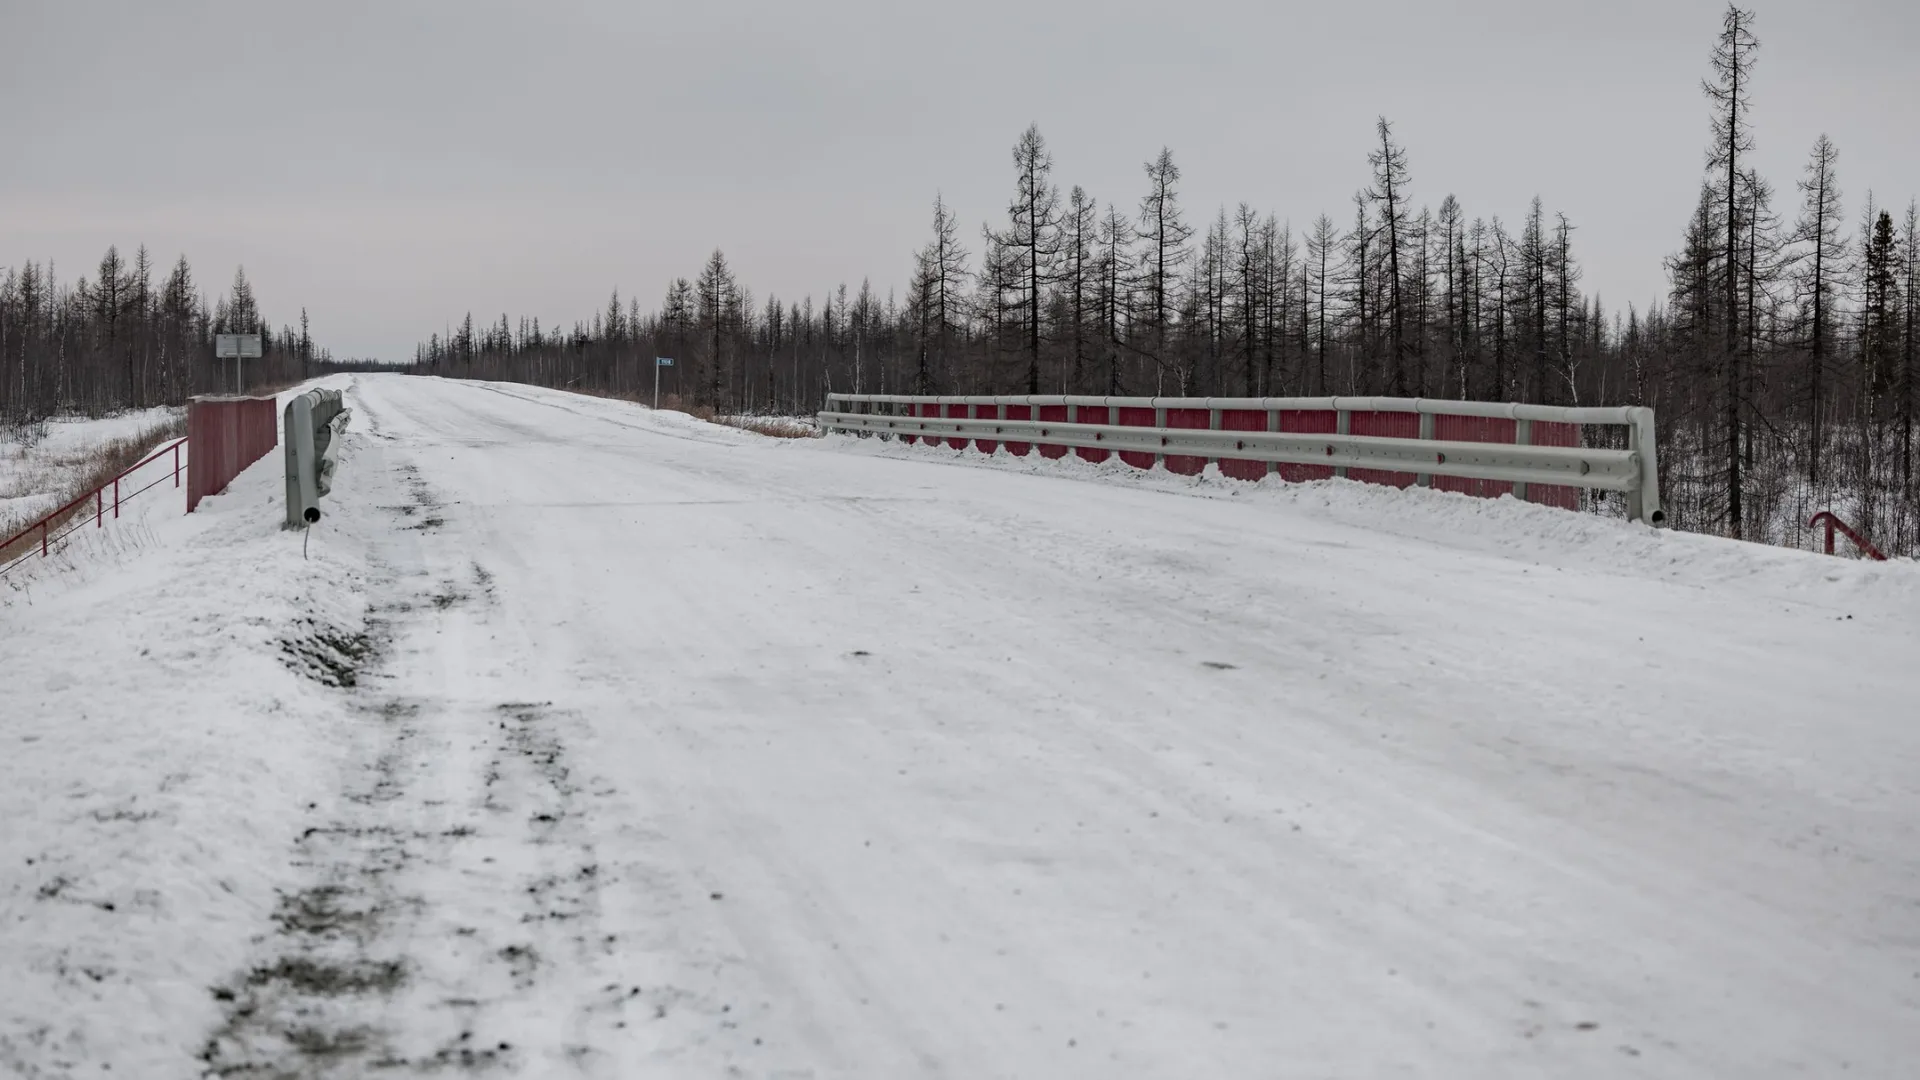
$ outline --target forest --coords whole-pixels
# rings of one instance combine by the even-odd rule
[[[1659,415],[1664,492],[1676,527],[1805,547],[1810,513],[1831,507],[1894,552],[1920,550],[1920,501],[1913,474],[1916,352],[1920,347],[1920,207],[1845,201],[1839,147],[1820,136],[1787,193],[1749,164],[1757,37],[1753,12],[1729,7],[1701,84],[1710,121],[1696,206],[1664,260],[1670,292],[1650,310],[1609,311],[1582,290],[1574,221],[1534,200],[1511,218],[1474,212],[1456,195],[1416,206],[1413,166],[1387,118],[1378,120],[1363,186],[1337,217],[1322,212],[1300,227],[1244,202],[1203,219],[1181,203],[1181,169],[1169,148],[1146,159],[1138,197],[1120,205],[1063,184],[1037,124],[1014,142],[1007,217],[969,234],[936,194],[925,246],[911,255],[905,290],[839,286],[817,298],[756,297],[717,249],[694,277],[672,280],[656,309],[615,294],[590,321],[544,329],[536,319],[462,325],[417,347],[417,370],[632,395],[650,390],[655,356],[676,358],[665,385],[679,403],[728,411],[810,413],[828,392],[1433,396],[1546,404],[1651,404]]]
[[[275,332],[260,310],[244,268],[237,269],[229,290],[209,303],[184,254],[169,268],[157,267],[144,245],[128,260],[112,245],[89,275],[64,284],[51,263],[27,262],[0,272],[0,428],[18,428],[61,412],[99,416],[117,410],[180,403],[192,395],[234,392],[234,362],[215,360],[214,336],[223,333],[252,333],[262,335],[263,357],[245,362],[248,389],[286,385],[323,370],[332,362],[329,353],[313,344],[304,308],[298,326],[287,325]]]
[[[1243,203],[1204,214],[1182,203],[1182,171],[1171,148],[1147,155],[1136,191],[1105,201],[1061,177],[1037,123],[1015,138],[1005,218],[968,229],[935,192],[924,245],[874,279],[801,297],[757,296],[718,249],[693,276],[672,279],[655,305],[614,293],[589,320],[546,328],[535,318],[465,321],[417,346],[411,371],[649,397],[658,356],[676,358],[663,383],[673,405],[735,413],[811,414],[829,392],[1308,396],[1374,394],[1567,404],[1649,404],[1659,414],[1663,493],[1676,528],[1807,547],[1811,513],[1832,508],[1890,552],[1920,554],[1920,497],[1914,436],[1920,345],[1920,206],[1846,195],[1841,149],[1824,135],[1813,141],[1798,176],[1766,178],[1753,165],[1752,91],[1760,45],[1754,13],[1729,6],[1702,79],[1705,127],[1696,204],[1662,257],[1668,294],[1649,309],[1608,310],[1583,288],[1575,221],[1541,202],[1488,213],[1455,194],[1420,202],[1415,168],[1388,117],[1379,118],[1351,205],[1300,217]],[[265,335],[267,356],[247,369],[260,384],[286,383],[339,366],[309,338],[306,317],[273,331],[242,270],[210,304],[184,257],[163,270],[142,246],[130,260],[111,248],[90,275],[62,284],[51,264],[25,263],[0,275],[0,425],[24,423],[60,410],[97,412],[229,390],[232,368],[213,360],[212,335],[243,330]]]

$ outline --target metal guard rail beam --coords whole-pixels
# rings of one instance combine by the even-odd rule
[[[1652,412],[1636,407],[1561,407],[1514,403],[1494,403],[1437,399],[1380,397],[1230,398],[1109,397],[1069,395],[967,396],[923,396],[832,393],[826,397],[830,412],[833,402],[911,405],[1026,406],[1084,406],[1088,407],[1271,411],[1394,412],[1567,423],[1632,426],[1639,422],[1641,412]]]
[[[1571,408],[1519,404],[1366,397],[1294,398],[1119,398],[1076,396],[927,396],[830,394],[818,418],[822,429],[1035,444],[1161,455],[1188,455],[1272,463],[1372,469],[1416,474],[1423,485],[1429,476],[1577,487],[1628,493],[1630,517],[1659,525],[1665,518],[1659,501],[1653,411],[1643,407]],[[1221,411],[1266,411],[1275,430],[1282,412],[1328,411],[1342,414],[1392,412],[1575,424],[1617,425],[1628,428],[1627,450],[1318,433],[1154,427],[976,416],[969,418],[834,410],[840,404],[855,405],[985,407],[1004,415],[1005,407],[1078,406],[1109,408],[1204,410]]]
[[[1374,469],[1488,480],[1566,485],[1625,492],[1639,488],[1640,456],[1632,451],[1459,442],[1329,434],[1296,434],[1113,426],[1040,421],[892,417],[881,414],[822,413],[821,418],[829,427],[903,434],[1034,443],[1116,451],[1232,458],[1251,461]]]
[[[80,507],[90,499],[96,502],[96,527],[102,527],[107,513],[104,497],[105,490],[112,488],[115,494],[111,514],[118,519],[120,504],[164,482],[165,476],[124,495],[119,490],[120,482],[146,466],[171,453],[175,457],[172,476],[176,488],[180,486],[181,471],[180,450],[189,444],[188,438],[180,438],[162,446],[148,456],[97,487],[81,495],[0,543],[0,552],[4,552],[39,530],[41,557],[48,557],[53,542],[64,538],[85,525],[83,521],[57,535],[50,534],[53,523]],[[0,576],[31,556],[31,552],[0,565]]]

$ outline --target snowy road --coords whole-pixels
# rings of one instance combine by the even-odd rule
[[[262,630],[307,678],[278,722],[253,711],[238,729],[303,749],[261,754],[250,805],[180,809],[184,829],[240,811],[286,822],[272,865],[272,915],[221,932],[248,945],[206,991],[204,1031],[153,1033],[136,1053],[88,1030],[84,1001],[35,1020],[40,991],[7,1000],[0,1061],[159,1060],[177,1038],[180,1076],[266,1066],[327,1075],[489,1068],[528,1075],[748,1077],[1907,1076],[1920,1055],[1920,573],[1651,532],[1566,513],[1340,483],[1273,491],[1221,483],[1104,475],[1076,464],[957,465],[953,454],[835,441],[768,441],[624,404],[509,386],[361,376],[348,393],[355,415],[329,517],[312,539],[320,567],[350,568],[364,611],[313,587],[319,614],[305,637]],[[180,541],[199,570],[266,559],[277,575],[313,572],[267,529],[224,540],[240,516],[272,513],[275,478],[256,469]],[[3,934],[44,930],[45,873],[13,859]],[[55,665],[62,639],[36,609],[0,611],[8,648]],[[1,958],[66,1000],[45,944],[14,937]],[[68,611],[125,602],[131,585],[77,586]],[[0,779],[60,791],[49,755]],[[21,696],[37,717],[80,692],[55,684]]]

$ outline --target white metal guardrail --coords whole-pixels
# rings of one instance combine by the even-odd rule
[[[1134,398],[1079,396],[925,396],[830,394],[818,417],[822,430],[1037,444],[1169,456],[1330,467],[1341,477],[1352,467],[1412,473],[1423,487],[1435,476],[1513,483],[1523,498],[1526,484],[1558,485],[1626,493],[1629,518],[1657,525],[1665,520],[1659,497],[1653,410],[1642,407],[1585,408],[1379,397],[1287,398]],[[1623,426],[1626,448],[1532,445],[1533,423]],[[1463,417],[1514,421],[1513,443],[1433,438],[1437,417]],[[1420,438],[1350,433],[1352,416],[1395,413],[1418,417]],[[1154,410],[1153,426],[1078,422],[1080,409],[1093,409],[1106,418],[1112,409]],[[1284,417],[1304,413],[1334,413],[1334,432],[1284,431]],[[1211,416],[1208,429],[1168,426],[1168,410],[1204,410]],[[1223,429],[1223,414],[1266,413],[1266,431]],[[1065,408],[1065,420],[1037,419],[1041,410]],[[964,407],[965,416],[947,415],[955,405]]]
[[[320,520],[319,498],[329,494],[336,469],[338,447],[351,411],[344,406],[341,391],[317,388],[295,396],[284,410],[287,528],[303,528]]]

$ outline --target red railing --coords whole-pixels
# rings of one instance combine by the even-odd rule
[[[117,520],[123,503],[165,482],[169,477],[165,474],[137,489],[123,492],[123,484],[132,474],[170,454],[173,458],[171,477],[175,488],[180,487],[183,474],[181,456],[183,448],[187,448],[190,439],[182,438],[161,447],[152,454],[98,487],[82,495],[0,543],[0,557],[23,540],[31,540],[37,531],[39,555],[48,556],[54,544],[85,526],[84,513],[73,513],[90,500],[95,501],[95,528],[103,528],[109,512]],[[31,550],[0,565],[0,577],[33,555]],[[106,498],[110,489],[112,496],[111,507]]]
[[[1835,535],[1836,531],[1846,536],[1859,550],[1872,559],[1880,561],[1888,561],[1886,556],[1858,532],[1839,519],[1832,512],[1824,511],[1815,515],[1809,522],[1809,527],[1820,527],[1824,525],[1824,541],[1825,553],[1829,555],[1835,554]]]

